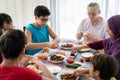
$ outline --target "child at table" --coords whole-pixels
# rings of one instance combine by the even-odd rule
[[[42,76],[39,74],[30,69],[23,67],[19,66],[19,62],[23,57],[24,55],[25,57],[25,49],[24,49],[26,41],[24,33],[22,31],[18,30],[10,29],[12,30],[8,30],[1,36],[0,41],[0,51],[1,51],[3,56],[3,60],[1,64],[0,65],[0,80],[55,80],[53,75],[48,69],[44,63],[40,61],[32,61],[39,66],[37,67],[42,71],[43,75]]]
[[[117,64],[115,58],[109,55],[105,54],[99,54],[95,55],[91,60],[91,63],[89,71],[88,69],[81,68],[83,69],[79,68],[74,71],[74,73],[77,77],[78,76],[84,73],[88,73],[91,75],[89,76],[96,80],[117,80],[113,77],[116,75],[117,69]]]
[[[112,17],[108,19],[108,27],[107,31],[111,38],[95,42],[87,44],[87,45],[73,47],[72,50],[72,52],[78,51],[83,48],[92,48],[97,50],[102,49],[104,49],[105,53],[110,55],[116,58],[118,66],[120,66],[120,15],[114,15],[116,16],[112,16]],[[118,67],[118,72],[116,76],[114,76],[118,79],[116,80],[120,80],[120,67]]]
[[[26,26],[25,34],[27,38],[26,53],[28,55],[33,55],[37,53],[42,50],[42,48],[46,47],[53,48],[57,48],[58,46],[59,41],[58,37],[47,23],[49,19],[50,12],[48,8],[46,6],[40,5],[36,7],[34,11],[35,21]],[[53,41],[50,42],[50,36],[53,40]]]

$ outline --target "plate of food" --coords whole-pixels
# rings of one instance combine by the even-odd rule
[[[52,73],[57,73],[61,71],[63,69],[61,67],[54,65],[48,65],[47,67],[50,71]]]
[[[67,50],[72,48],[74,45],[70,43],[63,43],[65,44],[61,44],[61,48],[66,49],[67,49]]]
[[[90,48],[84,48],[79,51],[90,51]]]
[[[53,63],[61,63],[65,61],[66,57],[64,55],[58,54],[53,54],[55,55],[51,55],[48,57],[48,61],[49,61]]]
[[[59,72],[56,77],[57,79],[58,80],[78,80],[79,77],[76,77],[73,73],[72,71],[68,70],[64,70],[60,72]]]
[[[48,53],[38,53],[37,56],[39,59],[47,59],[48,57]]]
[[[42,73],[42,71],[38,69],[33,65],[28,65],[27,68],[31,69],[38,73]]]
[[[95,55],[93,53],[89,52],[85,52],[81,54],[81,56],[86,58],[89,57],[93,57]]]

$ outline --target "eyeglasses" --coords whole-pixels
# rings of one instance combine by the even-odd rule
[[[48,19],[40,18],[42,21],[48,21],[50,19],[46,18]]]
[[[96,13],[88,13],[88,15],[95,16],[98,14]]]

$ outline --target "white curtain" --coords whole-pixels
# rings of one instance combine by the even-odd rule
[[[56,0],[56,4],[53,5],[56,5],[57,9],[56,8],[57,13],[56,20],[57,20],[59,24],[56,24],[59,26],[55,26],[59,28],[59,34],[61,38],[68,38],[75,39],[75,35],[77,31],[78,26],[79,26],[82,19],[87,17],[87,5],[91,2],[96,2],[100,5],[101,9],[101,14],[100,14],[103,18],[107,20],[110,16],[117,14],[119,14],[120,12],[120,4],[119,6],[120,0]]]
[[[38,5],[46,5],[49,9],[50,7],[50,0],[0,0],[0,13],[6,13],[10,15],[12,17],[13,21],[15,27],[22,30],[23,28],[23,26],[29,25],[28,24],[33,22],[34,20],[34,8]]]

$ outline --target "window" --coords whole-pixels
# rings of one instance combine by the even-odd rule
[[[54,5],[54,9],[52,10],[56,11],[56,14],[51,14],[56,16],[54,16],[54,19],[57,21],[53,23],[57,25],[55,26],[58,30],[57,34],[58,32],[61,39],[62,38],[75,39],[75,35],[77,31],[77,29],[80,24],[81,20],[87,17],[87,5],[91,2],[96,2],[100,5],[101,11],[100,17],[101,15],[104,19],[108,19],[109,17],[118,13],[120,13],[119,10],[120,12],[120,6],[118,5],[114,5],[120,3],[120,1],[118,0],[51,0],[51,4],[53,2],[55,3],[51,5]]]

